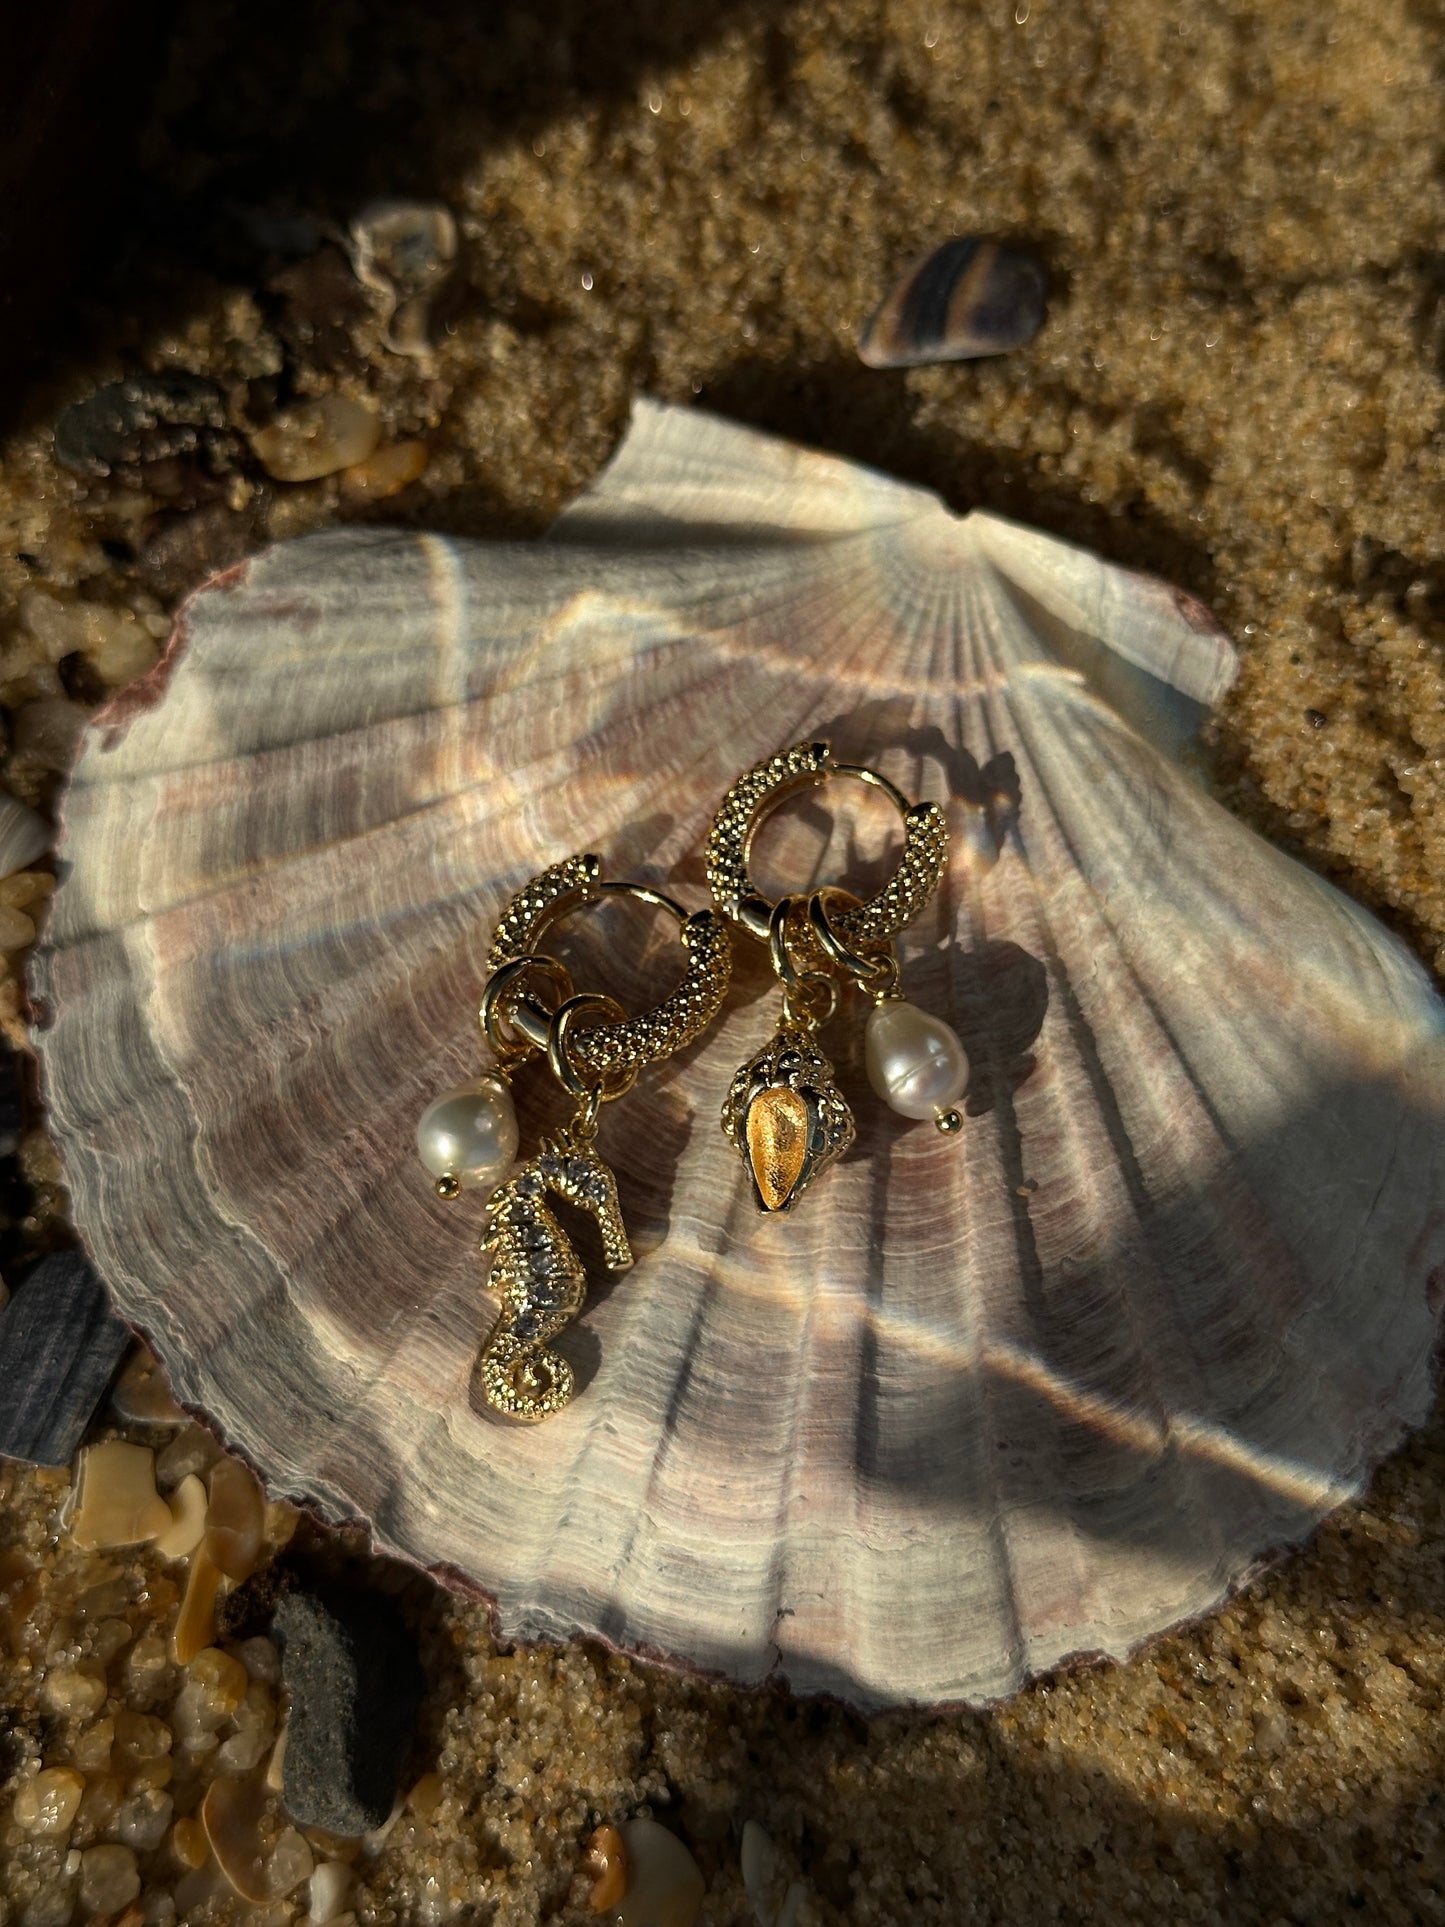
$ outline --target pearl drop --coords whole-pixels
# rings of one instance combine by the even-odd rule
[[[872,1087],[896,1112],[914,1119],[940,1118],[960,1099],[968,1083],[968,1060],[960,1040],[949,1025],[907,1002],[892,998],[875,1007],[867,1021],[865,1035],[866,1070]]]
[[[416,1138],[418,1153],[425,1168],[435,1177],[454,1176],[465,1186],[482,1186],[497,1183],[515,1159],[520,1135],[514,1106],[508,1087],[496,1076],[482,1076],[442,1095],[429,1106],[418,1123]]]

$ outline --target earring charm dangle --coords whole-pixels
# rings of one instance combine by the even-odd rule
[[[892,938],[922,912],[942,878],[947,849],[947,823],[938,803],[910,803],[889,780],[869,768],[836,761],[827,742],[797,744],[756,765],[727,793],[712,824],[707,853],[708,882],[717,908],[755,938],[766,941],[783,990],[782,1023],[762,1051],[736,1073],[723,1106],[722,1126],[748,1171],[756,1203],[763,1212],[788,1211],[817,1175],[845,1151],[855,1136],[854,1118],[815,1035],[836,1011],[840,988],[853,981],[874,1001],[865,1031],[865,1062],[873,1089],[900,1115],[933,1119],[943,1134],[957,1133],[963,1121],[956,1107],[968,1083],[967,1057],[952,1027],[904,1000]],[[832,778],[850,778],[880,789],[893,803],[903,820],[904,846],[898,865],[881,890],[865,903],[835,885],[771,902],[756,888],[750,869],[752,842],[764,819],[787,797]]]
[[[479,1370],[483,1393],[493,1408],[515,1419],[536,1422],[567,1406],[576,1389],[572,1367],[550,1345],[584,1306],[587,1281],[584,1266],[546,1201],[549,1195],[584,1209],[598,1223],[607,1269],[620,1272],[634,1263],[612,1172],[593,1149],[601,1106],[626,1094],[642,1069],[690,1043],[718,1012],[729,982],[731,953],[727,924],[711,909],[690,915],[671,898],[640,884],[604,881],[599,857],[583,853],[548,868],[516,894],[504,909],[489,951],[489,973],[477,1015],[495,1066],[431,1104],[418,1127],[418,1149],[441,1197],[454,1199],[462,1189],[492,1185],[480,1247],[491,1259],[491,1282],[502,1298],[501,1315],[482,1349]],[[688,959],[681,983],[653,1008],[631,1017],[610,996],[576,991],[566,966],[539,947],[546,932],[566,916],[614,896],[630,896],[675,918]],[[506,1178],[520,1141],[510,1081],[521,1064],[541,1054],[577,1108],[568,1122],[543,1139],[537,1153]]]

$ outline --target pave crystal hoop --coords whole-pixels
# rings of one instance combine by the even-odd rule
[[[888,778],[864,766],[834,761],[827,742],[800,743],[754,767],[727,793],[713,821],[707,849],[707,880],[716,907],[756,938],[767,940],[774,906],[757,888],[751,874],[751,850],[756,834],[773,810],[799,791],[838,777],[862,782],[883,792],[897,809],[904,827],[904,847],[897,868],[877,895],[861,903],[855,897],[834,923],[842,941],[861,948],[884,943],[916,919],[936,890],[946,861],[947,828],[942,806],[929,800],[912,805]]]
[[[711,909],[690,915],[670,897],[644,884],[603,880],[601,858],[583,853],[549,867],[514,896],[504,910],[488,953],[490,977],[478,1015],[485,1037],[500,1060],[516,1062],[548,1047],[548,1033],[556,1010],[538,1002],[532,978],[539,975],[560,989],[562,1002],[574,995],[569,973],[539,949],[544,934],[569,915],[613,896],[624,896],[664,911],[676,921],[688,958],[682,981],[653,1008],[634,1017],[623,1015],[577,1030],[568,1045],[583,1077],[637,1069],[664,1058],[692,1041],[716,1014],[730,979],[731,947],[726,923]]]
[[[756,765],[729,790],[714,819],[706,852],[709,885],[717,908],[749,934],[766,942],[783,991],[782,1024],[762,1052],[736,1073],[723,1108],[722,1128],[743,1160],[760,1210],[787,1211],[813,1178],[854,1141],[854,1119],[814,1034],[836,1010],[840,987],[854,981],[875,1003],[865,1030],[869,1082],[891,1107],[908,1117],[931,1117],[946,1136],[962,1128],[957,1104],[968,1083],[968,1064],[962,1045],[950,1026],[903,1000],[892,938],[923,911],[941,881],[947,858],[947,824],[939,803],[911,803],[886,777],[868,767],[835,761],[826,741],[797,744]],[[855,779],[881,790],[898,810],[904,829],[904,847],[894,872],[876,894],[865,901],[834,885],[771,902],[757,887],[750,870],[753,839],[768,815],[790,795],[833,778]]]
[[[621,1271],[633,1263],[612,1173],[592,1149],[601,1107],[629,1090],[642,1069],[690,1043],[719,1010],[730,977],[731,947],[727,923],[711,909],[690,915],[672,899],[646,885],[604,881],[600,857],[584,853],[552,866],[528,882],[506,905],[489,950],[489,973],[478,1011],[479,1026],[494,1056],[494,1068],[433,1102],[417,1127],[418,1151],[441,1197],[452,1200],[468,1187],[493,1186],[481,1248],[491,1256],[491,1282],[502,1298],[502,1312],[481,1353],[479,1369],[484,1396],[496,1411],[531,1422],[563,1409],[576,1390],[572,1367],[548,1345],[580,1311],[587,1291],[583,1265],[544,1199],[549,1192],[580,1206],[597,1219],[608,1269]],[[539,947],[548,931],[566,916],[613,896],[626,896],[663,910],[676,920],[688,960],[681,982],[652,1008],[634,1017],[601,993],[576,991],[567,967]],[[577,1107],[569,1123],[543,1140],[538,1153],[501,1184],[517,1153],[519,1134],[509,1081],[518,1066],[541,1054]]]

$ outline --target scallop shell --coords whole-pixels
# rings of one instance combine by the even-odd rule
[[[861,1705],[995,1700],[1070,1655],[1117,1654],[1222,1598],[1276,1549],[1302,1540],[1427,1408],[1445,1245],[1441,1007],[1416,961],[1364,911],[1229,817],[1176,757],[1234,669],[1231,647],[1201,607],[1167,587],[980,511],[958,520],[925,492],[695,413],[642,405],[613,465],[543,544],[488,544],[340,529],[271,550],[220,577],[184,608],[167,658],[97,717],[64,804],[66,875],[35,970],[45,1079],[80,1226],[126,1317],[146,1332],[182,1402],[205,1410],[279,1494],[367,1523],[380,1544],[492,1599],[504,1637],[590,1635],[749,1683],[773,1677]],[[778,1003],[761,948],[739,937],[734,996],[714,1029],[605,1112],[598,1148],[615,1171],[638,1265],[592,1303],[568,1338],[583,1390],[565,1414],[523,1430],[489,1417],[474,1374],[489,1311],[475,1255],[480,1216],[438,1204],[410,1146],[430,1097],[478,1070],[474,1017],[496,913],[528,875],[582,847],[699,905],[709,815],[739,772],[785,744],[818,736],[949,811],[950,872],[901,945],[905,994],[959,1029],[974,1069],[959,1136],[905,1124],[867,1094],[857,1010],[823,1033],[858,1118],[858,1141],[791,1216],[759,1217],[717,1118],[732,1073],[772,1031]],[[792,882],[881,878],[889,851],[849,789],[792,807],[760,859]],[[661,936],[650,950],[612,939],[572,970],[641,1009],[678,973]],[[525,1147],[551,1103],[542,1072],[518,1082]]]

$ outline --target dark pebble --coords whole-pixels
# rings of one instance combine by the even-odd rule
[[[1324,728],[1328,721],[1328,717],[1325,713],[1313,708],[1308,708],[1305,712],[1305,717],[1310,726],[1316,730]]]
[[[157,375],[136,375],[106,385],[61,412],[54,429],[56,459],[71,471],[93,478],[104,478],[120,467],[135,467],[201,451],[214,452],[232,439],[227,432],[224,405],[220,390],[210,381],[180,370]]]
[[[108,693],[107,686],[82,651],[75,651],[60,659],[57,669],[65,693],[74,700],[91,705],[98,705]]]
[[[111,1311],[104,1282],[82,1253],[73,1251],[54,1254],[42,1260],[18,1287],[0,1315],[0,1454],[47,1467],[69,1464],[129,1342],[131,1333]]]
[[[1000,354],[1024,345],[1038,332],[1046,316],[1046,276],[1040,260],[1025,250],[977,237],[963,237],[948,242],[911,265],[867,323],[859,342],[859,356],[867,365],[884,369]]]
[[[290,1704],[281,1799],[293,1822],[352,1837],[381,1826],[392,1810],[425,1684],[414,1641],[396,1606],[378,1594],[330,1587],[296,1590],[280,1601],[271,1626],[282,1651],[282,1673]]]

